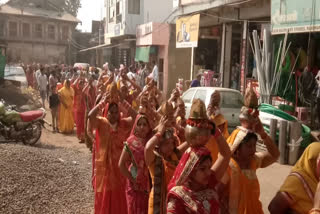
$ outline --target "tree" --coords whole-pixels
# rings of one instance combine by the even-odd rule
[[[63,9],[71,14],[75,16],[77,16],[78,11],[81,6],[81,4],[80,0],[65,0],[65,5]]]

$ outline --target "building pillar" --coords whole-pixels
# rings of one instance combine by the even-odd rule
[[[231,63],[232,45],[232,24],[225,24],[225,35],[224,54],[224,63],[223,68],[224,66],[223,73],[223,87],[228,88],[230,87],[231,71]],[[223,57],[222,55],[221,57]]]

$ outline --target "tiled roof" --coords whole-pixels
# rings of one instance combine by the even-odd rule
[[[81,21],[72,15],[66,12],[60,12],[38,8],[24,7],[23,10],[21,8],[8,5],[9,4],[4,4],[6,5],[0,6],[0,14],[10,14],[15,15],[32,16],[48,18],[64,21],[66,21],[80,23]]]

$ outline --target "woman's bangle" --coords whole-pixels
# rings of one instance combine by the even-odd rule
[[[320,214],[320,208],[314,208],[310,210],[309,213],[310,214]]]

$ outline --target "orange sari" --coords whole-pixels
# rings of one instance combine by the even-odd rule
[[[230,169],[229,174],[229,195],[228,199],[229,213],[232,214],[263,214],[262,204],[259,199],[260,197],[260,187],[256,172],[257,169],[260,168],[262,159],[255,155],[251,162],[249,169],[241,169],[235,160],[232,158],[229,165]],[[238,143],[239,139],[236,137],[247,135],[242,130],[238,128],[230,136],[227,141],[230,147],[234,146]]]
[[[97,130],[98,135],[95,147],[94,148],[94,153],[95,161],[93,178],[95,194],[95,214],[111,214],[115,213],[120,214],[127,214],[127,207],[125,190],[126,182],[125,177],[120,172],[118,164],[123,147],[123,143],[129,136],[132,124],[123,118],[119,120],[117,128],[113,130],[112,126],[106,118],[102,117],[98,117]]]
[[[230,135],[229,136],[228,128],[228,124],[227,120],[224,119],[223,115],[220,114],[216,116],[212,116],[211,115],[210,120],[214,122],[216,126],[224,125],[224,129],[222,135],[225,139],[228,139]],[[215,137],[211,136],[211,137],[208,143],[205,145],[207,149],[211,152],[212,163],[213,163],[217,160],[219,152],[219,150]]]

